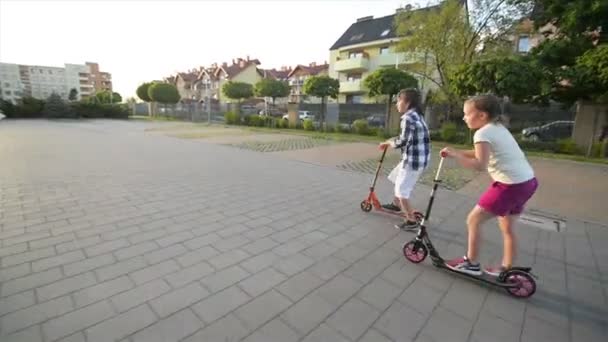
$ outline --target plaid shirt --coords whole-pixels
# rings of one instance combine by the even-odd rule
[[[393,145],[396,148],[400,148],[402,152],[403,163],[404,167],[408,166],[414,170],[425,169],[429,164],[431,151],[429,130],[425,122],[419,114],[414,110],[410,110],[401,116],[401,135],[394,140]]]

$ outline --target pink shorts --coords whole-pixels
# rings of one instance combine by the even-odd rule
[[[522,213],[525,205],[535,192],[538,186],[537,178],[533,178],[522,183],[514,184],[507,184],[499,182],[493,182],[479,200],[478,205],[485,210],[492,213],[497,216],[517,215]]]

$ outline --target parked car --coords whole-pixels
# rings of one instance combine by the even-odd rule
[[[376,116],[377,115],[367,116],[368,127],[376,127],[380,128],[384,127],[384,117]]]
[[[549,141],[561,139],[570,138],[572,134],[574,126],[574,121],[554,121],[541,126],[528,127],[522,130],[522,135],[524,139],[532,141]]]
[[[308,111],[298,111],[298,116],[299,120],[304,120],[309,119],[314,120],[314,114],[313,114]],[[285,114],[284,116],[283,114],[283,119],[288,119],[289,114]]]
[[[259,116],[267,116],[269,115],[275,117],[279,117],[284,116],[284,112],[280,111],[281,110],[274,108],[272,108],[267,110],[263,109],[258,112]]]

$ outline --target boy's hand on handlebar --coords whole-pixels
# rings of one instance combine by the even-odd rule
[[[391,145],[390,141],[386,140],[388,141],[383,142],[379,144],[379,148],[380,150],[389,149],[387,148],[391,146]]]

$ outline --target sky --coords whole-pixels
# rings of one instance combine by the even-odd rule
[[[234,58],[249,56],[260,60],[262,68],[276,68],[328,61],[330,47],[357,18],[371,15],[378,17],[393,14],[397,8],[408,4],[424,6],[433,0],[310,0],[238,1],[234,0],[214,1],[199,0],[181,1],[122,1],[116,0],[94,1],[58,1],[0,0],[0,62],[32,65],[61,66],[65,63],[82,64],[86,62],[98,62],[102,71],[112,73],[114,88],[125,99],[135,94],[135,90],[140,83],[159,79],[183,71],[215,63],[230,62]]]

